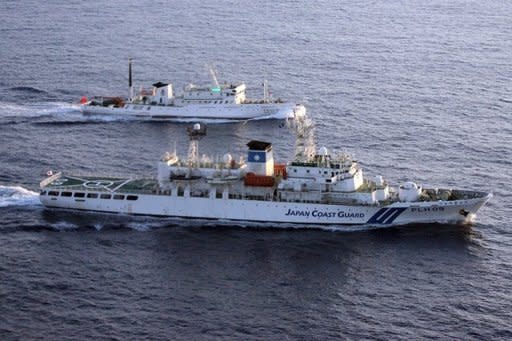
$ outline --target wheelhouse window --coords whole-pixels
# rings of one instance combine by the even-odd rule
[[[113,196],[114,201],[115,200],[124,200],[125,195],[124,197],[124,195],[116,194]]]
[[[101,194],[100,197],[102,199],[111,199],[111,195],[109,194]]]
[[[87,196],[87,198],[98,198],[98,193],[88,193]]]
[[[85,193],[81,192],[75,192],[74,195],[74,197],[79,198],[83,198],[85,197]]]
[[[138,196],[132,195],[127,195],[126,200],[133,201],[138,200]]]
[[[72,192],[61,192],[61,196],[64,197],[70,197],[72,196]]]

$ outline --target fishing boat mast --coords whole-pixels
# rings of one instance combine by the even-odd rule
[[[134,94],[133,84],[132,79],[132,58],[129,58],[128,78],[129,92],[129,102],[132,102]]]

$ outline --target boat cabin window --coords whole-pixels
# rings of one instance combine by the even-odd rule
[[[113,199],[118,200],[124,200],[124,195],[121,195],[117,194],[113,196]]]
[[[59,194],[59,192],[57,191],[49,191],[48,194],[50,196],[58,196]]]
[[[40,193],[40,195],[46,195],[47,192],[45,190],[41,190]]]
[[[61,192],[61,196],[64,197],[70,197],[72,196],[72,192]]]
[[[111,199],[111,195],[109,194],[101,194],[100,197],[102,199]]]
[[[132,201],[134,201],[138,199],[138,196],[132,195],[127,195],[126,199]]]
[[[87,196],[87,198],[98,198],[98,194],[96,193],[88,193]]]
[[[81,192],[75,192],[74,195],[74,197],[82,198],[85,197],[85,193]]]

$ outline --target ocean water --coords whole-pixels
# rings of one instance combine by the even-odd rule
[[[299,1],[117,1],[5,1],[0,2],[0,279],[0,336],[1,340],[58,339],[269,339],[512,339],[512,152],[512,16],[512,3],[505,1]],[[215,66],[222,81],[246,81],[254,97],[260,93],[263,78],[269,80],[273,96],[304,103],[314,121],[317,145],[352,152],[370,175],[381,175],[395,183],[410,180],[426,185],[493,191],[494,197],[471,226],[427,225],[349,231],[234,225],[224,222],[182,220],[45,210],[38,202],[38,184],[49,169],[84,174],[121,174],[154,175],[156,160],[176,143],[179,153],[187,152],[185,124],[81,115],[76,106],[80,97],[101,94],[124,95],[127,91],[127,58],[134,57],[134,80],[137,87],[157,81],[172,81],[178,88],[191,82],[208,82],[208,66]],[[255,138],[273,142],[277,159],[285,161],[292,157],[294,137],[280,122],[274,120],[211,125],[199,149],[205,154],[242,153],[248,140]]]

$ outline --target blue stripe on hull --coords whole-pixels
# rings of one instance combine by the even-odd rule
[[[383,208],[381,209],[370,218],[367,222],[369,224],[390,224],[403,212],[408,208],[399,207],[395,207],[397,208]]]

